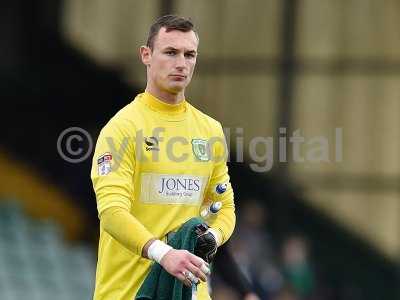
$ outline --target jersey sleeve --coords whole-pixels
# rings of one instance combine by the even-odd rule
[[[135,164],[135,156],[134,137],[130,131],[128,125],[121,120],[112,120],[101,130],[97,141],[92,163],[91,176],[94,190],[96,195],[97,207],[99,215],[106,209],[110,207],[120,207],[130,211],[131,207],[131,201],[133,193],[133,179]]]
[[[139,255],[141,255],[145,243],[154,237],[131,213],[131,200],[133,196],[133,179],[135,167],[135,129],[127,123],[122,120],[111,120],[101,131],[98,138],[92,164],[91,176],[94,190],[96,195],[97,207],[101,225],[105,231],[129,250]]]
[[[220,239],[222,245],[224,243],[229,239],[233,232],[236,221],[234,199],[234,195],[229,176],[227,164],[228,151],[224,134],[221,126],[218,122],[217,134],[212,144],[211,149],[213,156],[214,166],[209,186],[206,195],[206,200],[214,202],[218,201],[222,202],[222,207],[215,218],[208,224],[212,228],[217,229],[220,234]],[[216,187],[220,187],[218,193]]]
[[[150,239],[155,238],[139,221],[126,210],[120,207],[110,207],[102,212],[100,218],[100,223],[104,230],[127,249],[140,256],[145,245]]]

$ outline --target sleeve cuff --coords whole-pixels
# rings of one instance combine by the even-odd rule
[[[219,230],[218,229],[210,228],[209,227],[208,232],[209,232],[213,235],[217,243],[218,248],[221,245],[222,241],[222,236]]]

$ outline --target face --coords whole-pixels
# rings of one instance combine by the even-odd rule
[[[185,32],[174,30],[167,32],[165,28],[161,28],[154,40],[153,50],[143,46],[140,50],[142,61],[147,67],[148,84],[162,92],[166,92],[172,94],[177,94],[184,91],[187,85],[190,83],[196,62],[197,55],[198,41],[196,35],[193,31]]]

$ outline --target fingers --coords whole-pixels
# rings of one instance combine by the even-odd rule
[[[186,266],[187,271],[183,272],[186,278],[187,278],[192,282],[196,284],[201,280],[204,282],[207,281],[207,277],[210,273],[209,265],[202,259],[190,253],[189,254],[189,261],[187,265]]]
[[[186,250],[174,250],[169,251],[164,257],[161,261],[161,265],[166,271],[177,278],[186,286],[191,287],[192,283],[197,284],[200,280],[205,281],[207,280],[207,276],[210,272],[209,265],[202,259],[191,253]]]
[[[207,278],[204,272],[196,266],[192,264],[189,264],[187,267],[188,271],[189,271],[197,278],[198,278],[204,282],[208,279]]]
[[[210,275],[211,272],[210,271],[209,264],[202,259],[194,255],[191,258],[191,262],[198,268],[206,275]]]
[[[187,278],[186,277],[183,271],[182,273],[181,273],[175,276],[186,286],[189,287],[191,287],[192,282]]]
[[[192,286],[192,282],[188,279],[184,279],[186,280],[183,282],[184,285],[190,288]]]
[[[200,267],[201,271],[206,275],[210,275],[211,274],[209,266],[205,261]]]
[[[191,271],[185,271],[184,274],[187,279],[192,283],[197,284],[199,283],[200,279],[194,275]]]

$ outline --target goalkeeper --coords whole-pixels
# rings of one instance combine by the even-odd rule
[[[212,198],[216,185],[225,184],[227,189],[218,197],[223,205],[217,217],[202,234],[200,241],[210,241],[218,246],[226,242],[232,234],[235,224],[234,202],[226,162],[226,146],[221,124],[198,110],[185,100],[185,88],[190,83],[196,62],[199,39],[191,21],[182,17],[168,15],[160,18],[151,26],[146,46],[140,47],[140,55],[147,72],[147,83],[145,91],[123,108],[104,126],[99,135],[93,159],[91,174],[100,221],[100,234],[94,300],[132,300],[146,277],[153,261],[159,263],[164,269],[187,285],[202,280],[198,287],[198,300],[209,299],[206,277],[209,271],[206,261],[214,255],[215,248],[206,249],[208,243],[203,243],[204,249],[197,249],[198,255],[202,255],[205,259],[184,250],[173,249],[165,243],[167,233],[174,231],[186,221],[197,215],[204,200]]]

